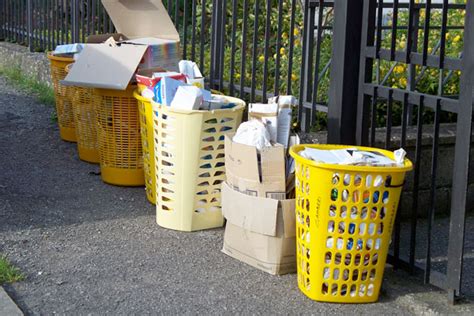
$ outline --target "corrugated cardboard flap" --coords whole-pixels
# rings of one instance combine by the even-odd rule
[[[234,143],[232,140],[233,135],[225,135],[225,156],[226,172],[257,182],[259,182],[259,176],[258,163],[257,150],[255,147],[243,145],[238,143]]]
[[[233,135],[225,135],[226,161],[226,171],[245,179],[257,182],[267,182],[280,181],[285,175],[285,152],[284,147],[279,144],[262,149],[260,153],[261,161],[261,172],[259,169],[258,153],[255,147],[233,142],[232,139]]]
[[[277,221],[279,201],[271,199],[254,197],[246,195],[232,189],[226,183],[222,183],[222,211],[225,218],[231,223],[237,226],[244,228],[253,232],[275,237],[277,233]]]
[[[284,235],[288,238],[296,236],[296,224],[295,205],[295,201],[294,199],[290,199],[288,200],[281,200],[280,202],[282,210],[283,215],[284,229]]]
[[[61,83],[65,85],[121,90],[125,90],[133,76],[141,59],[147,48],[145,45],[124,45],[113,47],[106,44],[91,44],[85,46],[80,58],[76,61],[74,66],[66,77]]]
[[[153,37],[172,40],[179,41],[179,34],[176,29],[164,6],[160,0],[102,0],[102,3],[110,17],[117,31],[124,34],[130,39],[142,37]]]

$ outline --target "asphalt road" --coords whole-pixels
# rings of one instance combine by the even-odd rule
[[[223,229],[218,229],[192,233],[182,233],[161,228],[155,223],[154,207],[147,202],[144,188],[125,188],[104,184],[98,176],[90,173],[98,171],[98,166],[81,162],[78,158],[75,144],[60,141],[57,125],[51,119],[52,109],[17,91],[0,77],[0,251],[5,254],[26,274],[26,280],[6,287],[8,292],[26,314],[184,314],[216,314],[231,313],[256,314],[412,314],[414,310],[411,301],[401,299],[408,294],[418,292],[434,293],[432,288],[414,287],[398,274],[388,273],[385,282],[389,287],[400,282],[399,290],[384,290],[379,303],[360,305],[326,304],[310,301],[297,289],[295,274],[279,277],[271,276],[239,262],[221,253]]]

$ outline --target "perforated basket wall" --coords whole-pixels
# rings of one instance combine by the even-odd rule
[[[94,103],[97,116],[97,135],[100,157],[101,175],[104,182],[117,185],[130,186],[139,186],[144,185],[143,163],[139,119],[137,101],[133,96],[133,92],[136,86],[129,86],[126,90],[122,91],[116,90],[98,89],[94,89]]]
[[[381,284],[395,216],[406,171],[411,170],[411,163],[407,159],[404,166],[384,168],[380,167],[343,166],[319,164],[301,157],[297,153],[307,147],[322,149],[345,148],[340,146],[320,145],[302,145],[292,147],[290,152],[296,161],[297,256],[298,284],[301,291],[314,300],[330,302],[352,303],[377,302]],[[394,157],[391,152],[370,148],[358,148],[380,152],[388,156]]]
[[[234,108],[225,110],[205,111],[184,111],[172,110],[168,107],[161,107],[153,102],[154,128],[154,141],[155,145],[157,193],[156,203],[157,211],[157,222],[161,227],[184,231],[193,231],[223,226],[223,218],[221,208],[221,184],[225,179],[224,138],[225,134],[234,132],[240,123],[245,105],[242,100],[228,97],[229,101],[237,104]]]
[[[49,52],[48,57],[50,61],[51,75],[55,97],[57,117],[58,117],[58,123],[60,131],[60,135],[63,140],[72,142],[76,142],[75,124],[74,123],[72,100],[72,93],[71,88],[60,84],[60,81],[64,79],[66,75],[65,67],[74,62],[74,58],[58,57],[53,55]]]
[[[138,104],[140,125],[143,156],[143,163],[145,179],[145,183],[147,198],[152,204],[156,204],[156,185],[155,166],[154,145],[153,114],[151,101],[139,95],[138,90],[135,90],[134,95],[137,100]]]

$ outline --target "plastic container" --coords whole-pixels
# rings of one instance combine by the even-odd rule
[[[298,153],[306,147],[321,149],[343,149],[349,146],[325,145],[295,145],[290,150],[290,155],[296,159],[296,221],[298,285],[300,290],[310,298],[316,301],[346,303],[365,303],[378,301],[393,225],[406,172],[412,169],[412,164],[407,158],[402,167],[379,167],[334,165],[318,163],[301,157]],[[376,151],[393,159],[393,152],[373,148],[356,147],[363,150]]]
[[[92,97],[93,89],[72,86],[68,87],[70,92],[70,98],[72,98],[74,120],[79,158],[84,161],[92,163],[100,163],[97,139],[96,116]],[[66,73],[68,73],[73,64],[66,65]]]
[[[235,132],[242,119],[242,115],[245,107],[245,102],[239,99],[227,97],[229,101],[237,105],[231,109],[227,109],[208,111],[190,111],[174,110],[168,107],[152,102],[153,106],[157,193],[156,199],[157,219],[158,225],[166,228],[183,231],[193,231],[223,226],[224,220],[221,209],[221,185],[225,178],[224,134]]]
[[[76,142],[76,136],[72,103],[70,87],[66,86],[60,84],[60,81],[64,79],[66,75],[65,67],[74,62],[74,58],[54,56],[52,53],[48,53],[48,59],[50,60],[51,74],[55,98],[56,107],[60,136],[63,140],[71,142]]]
[[[146,192],[148,200],[153,204],[156,204],[156,186],[155,165],[154,142],[153,119],[153,112],[151,102],[151,100],[143,97],[135,89],[134,96],[138,102],[139,117],[143,156],[143,165],[144,171]]]
[[[94,104],[97,116],[97,135],[100,157],[100,165],[102,180],[107,183],[115,185],[126,186],[141,186],[145,185],[143,166],[142,150],[139,119],[137,101],[133,95],[136,86],[129,85],[126,90],[94,89],[93,94]]]

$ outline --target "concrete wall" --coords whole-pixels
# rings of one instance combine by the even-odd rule
[[[0,67],[19,67],[23,73],[49,85],[51,85],[49,62],[45,53],[31,53],[28,48],[20,45],[6,42],[0,42]]]

